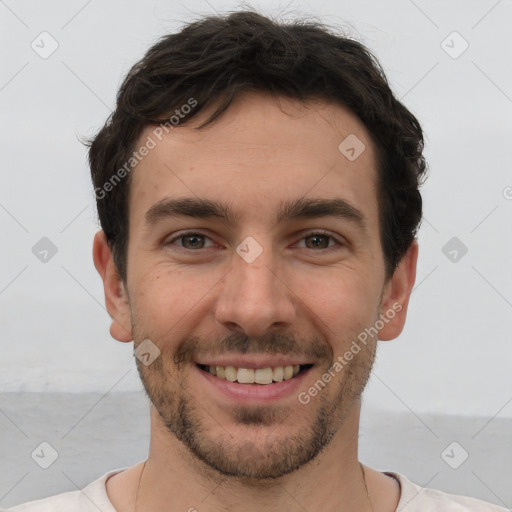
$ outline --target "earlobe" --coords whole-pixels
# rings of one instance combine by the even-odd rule
[[[418,245],[415,239],[399,263],[395,271],[385,287],[381,307],[381,316],[384,326],[379,332],[379,340],[391,340],[399,336],[404,328],[410,296],[415,282],[418,253]]]
[[[93,259],[95,267],[103,281],[106,308],[112,320],[110,331],[111,336],[115,339],[122,342],[129,342],[133,340],[131,329],[131,315],[129,303],[126,291],[113,260],[112,253],[103,231],[100,231],[95,234],[93,245]]]

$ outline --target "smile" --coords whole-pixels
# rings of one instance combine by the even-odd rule
[[[300,365],[293,365],[258,368],[258,369],[229,366],[214,366],[198,364],[198,367],[205,372],[207,372],[219,379],[231,382],[237,382],[241,384],[253,384],[268,385],[286,380],[292,379],[302,372],[310,368],[312,364]]]

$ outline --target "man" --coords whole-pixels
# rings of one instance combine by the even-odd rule
[[[361,43],[329,33],[324,27],[310,23],[278,24],[254,12],[242,11],[223,17],[207,17],[161,39],[129,73],[120,89],[115,112],[91,143],[89,156],[102,230],[94,238],[93,259],[104,284],[106,305],[112,318],[111,335],[120,342],[134,341],[138,369],[151,403],[151,439],[149,459],[133,467],[108,473],[84,489],[14,507],[12,511],[92,511],[115,512],[260,510],[313,511],[496,511],[505,509],[473,499],[420,487],[398,473],[374,471],[358,462],[358,431],[361,397],[373,365],[377,341],[395,339],[402,331],[415,278],[418,248],[415,238],[423,207],[418,188],[425,174],[422,129],[414,116],[394,98],[379,64]]]

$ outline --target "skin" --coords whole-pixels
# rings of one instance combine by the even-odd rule
[[[373,326],[380,316],[400,303],[401,309],[380,329],[378,340],[392,340],[402,331],[415,278],[418,248],[414,241],[390,279],[386,279],[380,236],[376,180],[376,155],[369,133],[359,119],[344,107],[323,101],[303,103],[281,97],[278,101],[260,92],[243,95],[213,125],[195,131],[208,112],[172,130],[133,170],[129,201],[129,236],[126,283],[119,278],[103,232],[96,234],[93,251],[94,263],[104,283],[106,306],[112,318],[111,335],[120,342],[134,341],[136,347],[148,337],[162,352],[152,365],[138,364],[140,375],[152,402],[150,451],[146,465],[139,464],[108,479],[107,493],[118,512],[141,510],[258,511],[262,510],[371,510],[357,458],[360,398],[373,364],[378,337],[371,338],[347,366],[307,404],[299,403],[296,393],[266,404],[248,400],[241,405],[221,396],[201,374],[194,362],[223,353],[227,337],[234,340],[231,353],[240,353],[242,340],[249,340],[249,353],[259,354],[269,348],[269,338],[276,354],[284,355],[281,335],[290,340],[293,351],[314,365],[302,378],[299,391],[307,391],[366,327]],[[168,217],[150,226],[144,216],[152,206],[166,198],[201,197],[229,204],[237,216],[237,223],[229,224],[224,220]],[[283,200],[336,197],[346,200],[364,215],[366,229],[351,220],[329,217],[290,220],[276,225],[277,210]],[[395,511],[401,493],[396,480],[366,466],[366,479],[374,511]],[[350,134],[355,134],[367,147],[355,161],[349,161],[337,147]],[[264,250],[256,260],[248,264],[235,250],[250,235]],[[185,230],[207,238],[175,238]],[[326,230],[331,238],[311,236],[317,230]],[[139,140],[144,142],[153,129],[147,127]],[[184,353],[183,363],[178,367],[173,357]],[[183,417],[195,420],[187,426],[179,423]],[[319,425],[322,412],[328,419]]]

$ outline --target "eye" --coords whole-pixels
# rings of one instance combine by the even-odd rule
[[[330,242],[333,242],[339,246],[343,245],[342,243],[337,241],[332,235],[327,232],[317,230],[311,232],[305,233],[301,239],[301,241],[305,240],[305,248],[310,249],[331,249]]]
[[[335,237],[328,232],[320,231],[316,230],[303,234],[300,241],[306,241],[305,246],[299,247],[301,248],[317,250],[329,250],[333,249],[335,245],[342,246],[345,244],[336,239]],[[196,232],[185,232],[187,233],[182,233],[168,241],[165,245],[176,245],[180,248],[188,250],[194,250],[207,248],[215,245],[210,238],[203,234]],[[212,242],[210,246],[206,245],[206,240]],[[180,244],[176,242],[180,240]]]
[[[167,244],[176,245],[174,242],[181,239],[181,243],[177,245],[179,245],[181,248],[194,250],[195,249],[201,249],[205,248],[205,240],[210,240],[210,238],[200,233],[192,232],[184,233],[170,240]]]

